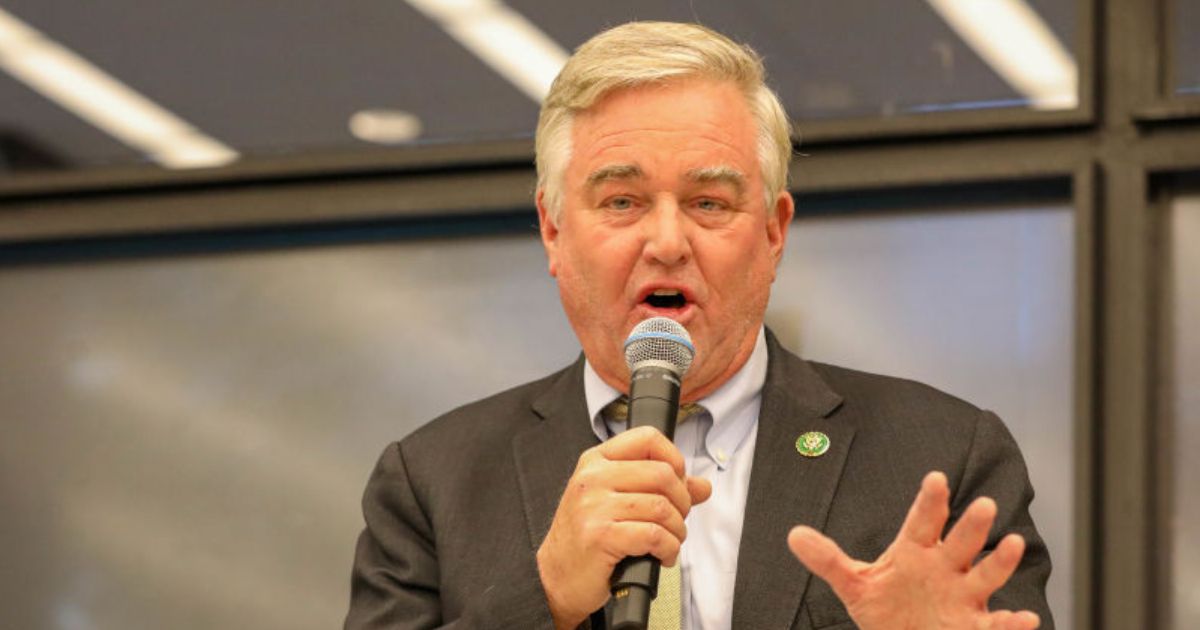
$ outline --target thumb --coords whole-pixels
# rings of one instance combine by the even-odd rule
[[[701,477],[693,477],[689,476],[686,480],[688,491],[693,505],[702,503],[709,499],[712,493],[712,485],[710,481]]]
[[[848,603],[847,596],[852,593],[856,575],[853,569],[856,563],[840,549],[834,541],[811,527],[797,525],[788,535],[788,545],[793,553],[811,572],[827,582],[842,601]]]

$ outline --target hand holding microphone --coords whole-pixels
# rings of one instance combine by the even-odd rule
[[[679,383],[692,358],[685,328],[666,318],[653,318],[638,325],[626,343],[626,357],[633,375],[631,385],[630,429],[582,454],[563,494],[547,536],[537,553],[538,570],[557,628],[574,628],[608,600],[615,567],[627,557],[650,556],[669,565],[674,563],[687,531],[683,522],[691,507],[706,500],[712,492],[708,480],[686,477],[683,457],[663,431],[673,433]],[[656,424],[657,428],[638,426],[649,422]]]

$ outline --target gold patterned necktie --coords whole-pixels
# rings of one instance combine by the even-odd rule
[[[673,567],[660,567],[657,595],[651,604],[647,630],[680,630],[682,602],[681,597],[681,577],[680,564],[678,560]],[[628,422],[629,405],[627,397],[623,396],[601,409],[604,417],[617,422]],[[680,424],[706,411],[704,407],[696,403],[685,403],[680,406],[676,422]]]
[[[604,417],[615,422],[628,423],[629,407],[628,398],[624,395],[604,407],[601,412]],[[697,403],[691,402],[681,404],[677,413],[676,423],[680,424],[706,411],[704,407]]]
[[[658,580],[657,595],[651,604],[648,623],[648,630],[681,630],[681,576],[680,565],[678,561],[671,567],[661,567]]]

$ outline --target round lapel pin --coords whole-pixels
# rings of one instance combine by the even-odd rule
[[[830,438],[825,434],[818,431],[811,431],[803,434],[796,440],[796,449],[802,455],[808,457],[818,457],[826,453],[830,446]]]

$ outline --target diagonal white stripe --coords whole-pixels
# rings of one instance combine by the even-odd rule
[[[72,51],[52,40],[6,11],[0,8],[0,68],[65,109],[124,143],[144,153],[151,159],[168,168],[190,168],[222,165],[238,158],[238,152],[208,136]]]
[[[541,102],[555,77],[565,63],[569,53],[535,25],[499,0],[407,0],[409,4],[439,24],[453,38],[536,102]]]
[[[958,35],[1004,80],[1015,90],[1028,98],[1034,108],[1047,110],[1075,108],[1078,102],[1078,70],[1074,59],[1041,18],[1024,0],[926,0],[929,4]]]

